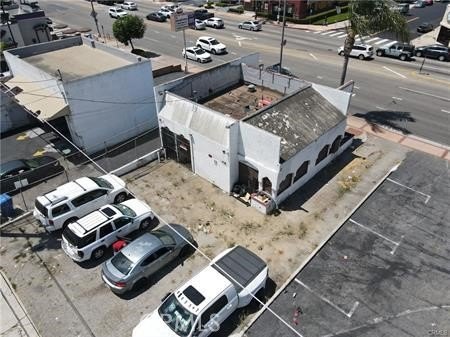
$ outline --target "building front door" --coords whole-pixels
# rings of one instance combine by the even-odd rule
[[[248,186],[247,187],[249,193],[253,193],[258,191],[258,171],[255,169],[245,164],[246,163],[239,162],[239,183],[242,185]]]

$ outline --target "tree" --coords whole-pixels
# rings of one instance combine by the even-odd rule
[[[393,0],[350,0],[349,5],[349,25],[347,28],[347,36],[344,45],[344,60],[340,84],[343,85],[345,81],[350,53],[355,43],[355,35],[365,36],[383,31],[389,31],[395,33],[398,39],[405,41],[409,41],[409,35],[406,18],[398,11],[394,9],[396,4]]]
[[[130,43],[133,50],[134,48],[133,44],[131,39],[139,39],[143,37],[146,29],[143,19],[137,16],[133,15],[127,15],[116,20],[113,25],[113,33],[115,38],[122,43],[126,44]]]

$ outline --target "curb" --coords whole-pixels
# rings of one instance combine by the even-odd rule
[[[1,225],[0,226],[0,230],[22,219],[28,217],[31,213],[32,215],[32,211],[28,211],[24,213],[17,217],[12,219]]]
[[[287,280],[268,301],[257,313],[248,324],[246,324],[242,330],[238,333],[233,335],[233,337],[244,337],[246,336],[245,332],[253,325],[266,310],[278,297],[285,289],[295,278],[301,271],[313,258],[323,247],[350,218],[353,214],[376,190],[386,179],[388,176],[398,168],[399,164],[397,164],[390,169],[369,191],[348,214],[335,228],[316,248],[297,269],[291,275]]]

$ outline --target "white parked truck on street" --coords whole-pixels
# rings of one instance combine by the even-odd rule
[[[220,330],[220,325],[238,308],[247,306],[258,292],[265,287],[268,274],[268,268],[266,263],[252,252],[242,246],[236,246],[221,253],[202,271],[174,292],[166,295],[158,309],[146,317],[134,328],[132,337],[206,337],[216,331]]]

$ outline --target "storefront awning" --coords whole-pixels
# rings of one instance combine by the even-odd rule
[[[39,119],[46,120],[50,120],[67,115],[70,110],[64,99],[61,95],[59,90],[56,86],[55,82],[51,81],[44,81],[40,82],[34,81],[24,76],[15,76],[6,83],[13,93],[17,91],[16,87],[20,88],[21,91],[14,96],[17,102],[28,110],[37,115]]]

